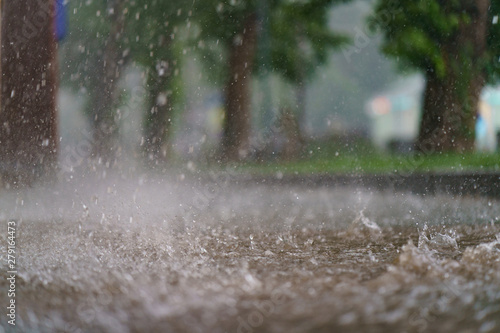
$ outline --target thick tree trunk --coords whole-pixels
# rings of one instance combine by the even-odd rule
[[[244,31],[231,42],[229,53],[229,77],[225,92],[225,116],[222,143],[222,157],[227,160],[234,161],[245,159],[248,154],[250,146],[251,122],[251,97],[250,92],[251,76],[257,44],[257,14],[252,14],[247,19],[244,26]]]
[[[56,44],[53,27],[54,3],[48,0],[44,1],[17,0],[2,2],[1,42],[2,51],[1,58],[2,78],[0,122],[0,171],[3,183],[12,185],[32,182],[42,177],[51,176],[56,172],[58,143],[56,101],[57,79]]]
[[[158,63],[157,68],[150,69],[148,78],[149,108],[146,116],[144,128],[146,162],[151,166],[157,165],[166,162],[169,149],[169,137],[172,121],[172,92],[169,92],[172,72],[168,62],[164,61]]]
[[[475,135],[475,124],[481,91],[486,83],[481,61],[486,53],[486,45],[488,26],[488,16],[489,0],[463,0],[462,5],[465,11],[471,18],[470,22],[462,22],[455,37],[442,47],[443,52],[446,56],[446,75],[442,78],[437,76],[435,71],[429,70],[426,74],[426,85],[424,94],[423,113],[420,130],[417,142],[417,150],[425,153],[444,152],[457,152],[472,151],[474,147]]]
[[[474,136],[476,113],[480,91],[465,90],[461,88],[461,84],[451,75],[441,79],[435,76],[434,73],[427,73],[425,92],[424,91],[423,115],[417,145],[418,150],[425,153],[447,152],[452,151],[461,152],[473,150],[474,145]]]
[[[117,88],[125,61],[120,45],[120,40],[122,36],[124,27],[124,19],[122,12],[123,0],[113,0],[107,5],[112,9],[110,17],[112,26],[103,51],[103,55],[98,64],[97,68],[100,79],[94,89],[95,95],[92,99],[91,103],[92,127],[93,135],[92,156],[97,159],[100,163],[108,167],[112,166],[119,154],[118,139],[118,127],[119,116],[117,112],[120,94]]]

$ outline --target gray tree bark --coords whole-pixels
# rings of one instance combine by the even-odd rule
[[[2,1],[1,44],[2,49],[1,60],[2,77],[1,88],[0,134],[0,173],[3,185],[10,186],[28,184],[45,177],[54,175],[57,167],[58,137],[56,104],[57,78],[56,42],[53,29],[54,3],[50,1],[15,0],[17,1]]]

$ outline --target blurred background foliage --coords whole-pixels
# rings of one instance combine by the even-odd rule
[[[239,147],[231,160],[239,160],[241,150],[245,150],[244,161],[275,160],[277,156],[286,156],[287,142],[299,146],[290,159],[311,159],[312,155],[334,160],[344,153],[365,155],[386,154],[375,148],[369,137],[372,118],[367,115],[366,102],[390,89],[405,75],[432,71],[439,77],[447,76],[450,70],[464,65],[447,65],[442,48],[463,22],[469,22],[460,0],[446,5],[440,1],[355,1],[311,0],[305,1],[264,0],[198,1],[123,0],[106,1],[91,0],[75,0],[68,3],[69,34],[59,47],[61,88],[85,100],[82,109],[63,112],[83,112],[101,148],[95,153],[112,163],[122,151],[120,137],[135,137],[132,151],[149,165],[162,168],[166,161],[181,160],[219,161],[224,137],[242,131],[228,129],[229,118],[242,112],[230,109],[248,93],[248,143]],[[231,54],[251,29],[255,29],[255,48],[242,66],[251,68],[251,81],[232,81],[239,75],[236,68],[231,68]],[[488,51],[481,62],[486,82],[494,82],[498,73],[499,26],[490,24],[487,37]],[[103,126],[95,119],[104,119],[114,135],[99,136]],[[227,90],[235,83],[249,86],[231,95]],[[498,9],[497,2],[492,2],[490,23]],[[118,65],[108,74],[109,64],[111,60]],[[246,139],[240,137],[230,145],[237,145]],[[246,25],[253,16],[255,20],[254,26]],[[466,63],[476,59],[461,58]],[[103,94],[108,103],[101,103]]]

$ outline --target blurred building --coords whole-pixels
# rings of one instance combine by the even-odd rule
[[[421,98],[425,81],[420,77],[410,77],[399,82],[394,87],[370,99],[366,104],[366,111],[371,120],[370,127],[370,135],[374,144],[381,148],[401,152],[410,151],[417,137],[421,118]],[[476,125],[476,150],[481,151],[496,151],[500,137],[500,86],[496,87],[486,87],[482,92],[478,119]]]
[[[486,151],[493,151],[500,148],[500,86],[494,87],[486,87],[483,91],[481,96],[480,113],[480,117],[476,126],[476,146],[479,150]]]

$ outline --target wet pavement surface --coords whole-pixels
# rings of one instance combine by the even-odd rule
[[[175,176],[165,180],[150,178],[91,180],[50,187],[0,193],[1,221],[17,219],[17,331],[22,332],[491,332],[500,332],[500,206],[496,200],[480,197],[425,196],[343,187],[249,184],[234,184],[225,179],[209,182],[192,181]],[[5,300],[9,283],[2,277],[0,284],[1,300]],[[5,259],[7,231],[1,234],[0,251]],[[4,332],[14,332],[3,314],[0,322]],[[2,276],[7,274],[6,260],[2,260]]]

